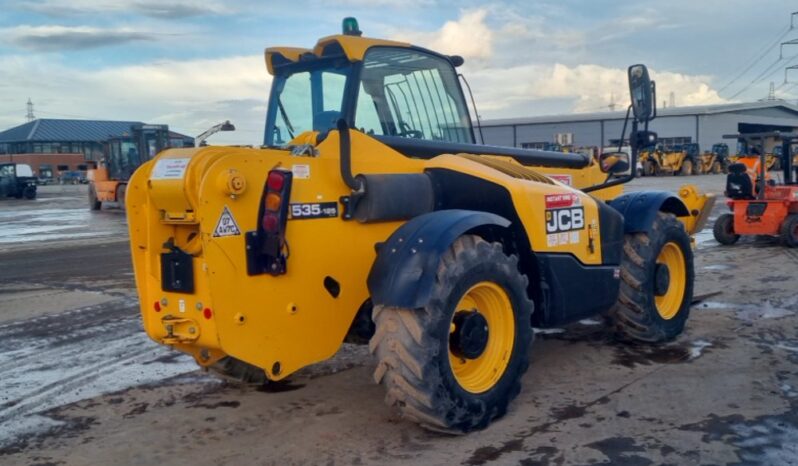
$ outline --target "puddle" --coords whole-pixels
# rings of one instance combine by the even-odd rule
[[[732,269],[732,267],[728,265],[722,264],[712,264],[714,265],[709,265],[702,267],[702,270],[711,271],[721,271],[728,270]]]
[[[639,365],[668,364],[675,364],[689,362],[702,356],[713,344],[704,340],[696,340],[677,345],[659,346],[628,345],[616,347],[615,355],[612,362],[629,368],[633,368]]]
[[[561,328],[533,328],[534,335],[535,334],[540,334],[544,335],[555,334],[560,334],[565,332],[565,330]]]
[[[114,215],[112,216],[90,211],[85,207],[67,209],[63,208],[42,208],[38,207],[24,210],[0,210],[0,244],[21,243],[67,239],[86,238],[124,234],[127,228],[125,218]]]
[[[693,308],[712,310],[727,310],[735,312],[738,318],[749,322],[760,319],[766,319],[779,318],[796,314],[794,309],[798,303],[798,294],[776,305],[770,300],[764,300],[759,304],[752,304],[730,303],[714,301],[705,301],[698,304]]]
[[[702,231],[695,234],[694,236],[697,248],[700,249],[713,246],[717,246],[720,244],[714,238],[712,231],[711,225],[715,223],[712,221],[707,223],[708,227],[705,227]]]
[[[155,344],[143,333],[138,316],[121,318],[113,321],[71,329],[60,327],[63,317],[56,316],[37,319],[37,327],[43,329],[52,328],[52,332],[38,335],[16,325],[11,325],[0,328],[0,370],[4,376],[0,379],[0,447],[10,444],[22,436],[45,431],[60,422],[44,414],[49,410],[78,401],[150,383],[159,383],[176,375],[197,371],[197,365],[190,357]],[[79,314],[72,313],[69,319],[80,319]],[[92,309],[88,308],[82,312],[91,313]]]

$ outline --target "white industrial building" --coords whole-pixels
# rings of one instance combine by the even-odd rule
[[[662,143],[666,145],[698,142],[702,150],[709,150],[714,143],[726,142],[732,154],[738,152],[734,140],[723,140],[722,136],[726,134],[777,131],[785,132],[798,130],[798,106],[779,100],[748,103],[665,108],[658,109],[658,116],[650,125],[650,129],[657,132]],[[606,112],[485,120],[480,123],[486,144],[526,148],[543,148],[546,143],[558,143],[564,145],[604,147],[618,142],[624,122],[625,111]],[[773,142],[768,141],[765,148],[769,150]]]

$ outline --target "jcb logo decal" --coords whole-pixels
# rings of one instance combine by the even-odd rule
[[[570,208],[546,210],[546,232],[550,233],[565,232],[583,229],[585,227],[584,214],[584,209],[581,207],[574,207]]]

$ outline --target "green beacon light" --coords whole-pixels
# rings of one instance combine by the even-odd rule
[[[363,31],[360,31],[356,18],[352,17],[347,17],[343,19],[342,25],[343,35],[361,36]]]

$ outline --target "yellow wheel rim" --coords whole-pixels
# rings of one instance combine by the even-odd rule
[[[668,320],[674,317],[679,311],[681,307],[685,292],[686,284],[686,267],[684,255],[679,245],[673,242],[668,242],[662,248],[656,260],[657,264],[661,264],[667,267],[670,279],[667,290],[660,296],[655,296],[655,302],[658,313],[663,319]]]
[[[475,311],[482,315],[487,323],[488,331],[488,338],[483,352],[473,360],[457,356],[449,346],[449,360],[455,379],[464,390],[473,393],[482,393],[491,389],[499,380],[505,372],[513,351],[515,335],[515,318],[511,302],[506,292],[498,285],[492,282],[480,282],[469,289],[459,301],[452,316],[449,333],[455,332],[454,318],[458,313]]]

